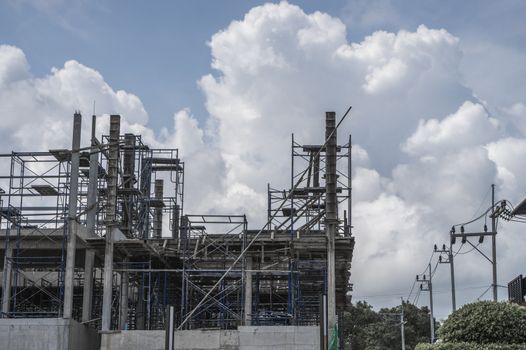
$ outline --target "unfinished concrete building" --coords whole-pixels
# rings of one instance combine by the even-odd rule
[[[33,152],[14,152],[0,155],[0,245],[2,276],[2,304],[0,324],[0,349],[84,349],[165,348],[165,330],[169,321],[166,307],[172,306],[175,329],[175,348],[215,348],[241,349],[259,345],[255,333],[262,334],[270,343],[259,340],[261,347],[321,349],[344,306],[349,290],[350,265],[354,244],[351,228],[351,137],[342,145],[337,145],[335,113],[326,114],[325,144],[300,144],[292,136],[290,189],[275,189],[268,185],[268,223],[262,228],[252,229],[242,213],[227,215],[203,215],[184,211],[184,190],[185,165],[176,149],[154,149],[145,144],[139,135],[120,132],[120,115],[111,115],[108,135],[96,138],[95,115],[92,119],[91,141],[81,143],[81,114],[74,113],[72,148]]]

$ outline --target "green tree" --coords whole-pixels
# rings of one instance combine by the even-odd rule
[[[343,333],[346,344],[350,344],[353,350],[397,350],[401,349],[400,319],[400,306],[391,308],[384,308],[376,312],[371,305],[364,301],[358,301],[355,305],[351,304],[346,311],[344,315]],[[405,327],[405,332],[406,350],[412,350],[418,343],[427,341],[430,335],[429,324],[429,316],[427,307],[420,308],[408,303],[404,303]]]
[[[367,348],[367,340],[369,337],[369,326],[381,322],[381,316],[374,311],[371,305],[364,301],[358,301],[355,305],[351,304],[344,314],[343,335],[346,344],[352,344],[352,350],[361,350]]]
[[[504,302],[483,301],[465,305],[461,308],[449,316],[439,331],[439,337],[446,342],[468,342],[481,344],[496,343],[515,344],[522,343],[526,343],[526,309],[517,305]]]

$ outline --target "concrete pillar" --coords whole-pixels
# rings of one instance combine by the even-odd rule
[[[252,308],[252,271],[253,261],[251,256],[246,256],[246,263],[245,270],[250,270],[245,272],[245,287],[244,285],[245,290],[244,317],[244,322],[246,326],[251,326]]]
[[[92,115],[92,127],[91,140],[89,176],[87,200],[87,206],[88,208],[86,214],[87,230],[90,235],[95,235],[96,212],[97,208],[96,205],[98,185],[98,154],[95,140],[96,128],[96,116]],[[84,274],[83,299],[82,316],[82,322],[88,322],[91,318],[92,310],[93,288],[93,273],[95,257],[95,250],[87,248],[85,253]]]
[[[92,309],[93,291],[93,276],[95,256],[95,251],[91,249],[86,249],[85,255],[84,274],[83,298],[82,311],[82,322],[87,322],[91,320]]]
[[[74,114],[73,129],[73,138],[72,143],[70,183],[68,217],[68,225],[67,248],[64,287],[64,294],[63,317],[67,319],[72,318],[72,311],[74,288],[73,284],[74,280],[74,275],[76,248],[76,239],[78,227],[77,214],[78,186],[79,163],[80,155],[81,125],[81,114],[77,112]]]
[[[156,206],[154,210],[153,231],[153,238],[161,238],[162,234],[162,218],[163,216],[162,207]],[[164,183],[162,179],[156,179],[154,185],[154,196],[157,201],[162,201],[163,197]]]
[[[108,227],[107,230],[106,237],[105,256],[104,263],[103,286],[103,297],[102,316],[102,320],[101,331],[109,331],[111,327],[112,301],[112,294],[113,290],[112,286],[113,272],[113,262],[114,248],[112,240],[113,232],[114,227]]]
[[[338,221],[337,186],[337,174],[336,170],[337,148],[336,121],[335,112],[326,112],[326,133],[325,137],[326,141],[326,168],[325,172],[326,178],[326,215],[325,220],[327,239],[327,306],[329,334],[337,321],[336,312],[336,298],[335,265],[335,238],[337,230]]]
[[[122,331],[127,329],[128,309],[128,302],[129,274],[127,271],[123,271],[121,275],[121,284],[120,307],[120,312],[119,327]],[[124,270],[127,266],[128,259],[124,259]]]
[[[109,331],[111,327],[112,286],[113,274],[113,256],[114,252],[113,239],[113,235],[117,225],[116,220],[117,188],[119,150],[120,120],[120,115],[110,115],[110,127],[108,161],[107,190],[106,221],[105,253],[104,266],[103,289],[102,327],[102,331]]]
[[[176,239],[177,238],[178,238],[179,227],[180,217],[180,206],[177,204],[175,204],[173,209],[172,228],[172,238]]]
[[[319,187],[320,185],[319,181],[320,175],[320,156],[319,154],[315,154],[314,156],[313,167],[313,187]]]
[[[3,282],[2,305],[2,317],[7,318],[10,311],[11,288],[12,272],[12,263],[11,259],[13,254],[13,250],[12,247],[8,246],[5,252],[4,261]]]

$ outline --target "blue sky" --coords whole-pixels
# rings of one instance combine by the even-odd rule
[[[207,44],[213,34],[227,27],[232,20],[240,20],[249,9],[265,2],[249,0],[203,1],[86,1],[80,0],[70,1],[54,0],[33,2],[29,1],[5,0],[0,3],[0,42],[20,47],[28,57],[34,76],[40,76],[49,73],[51,67],[61,67],[66,60],[74,59],[99,71],[111,86],[139,95],[150,116],[149,125],[156,129],[170,122],[175,111],[188,106],[201,121],[206,118],[205,99],[195,82],[203,75],[212,72],[210,50]],[[308,13],[321,11],[340,18],[347,26],[348,41],[358,42],[376,30],[397,31],[401,29],[414,30],[421,24],[434,28],[444,28],[460,38],[468,56],[485,55],[479,59],[485,62],[502,59],[498,53],[486,51],[487,47],[496,46],[516,59],[526,53],[526,27],[523,23],[526,10],[526,1],[457,1],[352,1],[336,0],[332,1],[291,1]],[[481,85],[493,76],[491,70],[483,73],[476,63],[468,59],[472,66],[467,75],[469,79]],[[499,97],[500,101],[511,103],[516,96]],[[515,74],[509,73],[512,80]],[[480,74],[487,74],[485,79]]]
[[[74,59],[99,71],[113,87],[131,92],[140,97],[150,115],[150,123],[155,129],[170,122],[174,112],[188,106],[202,119],[206,113],[203,97],[195,82],[203,75],[211,71],[210,49],[206,44],[214,33],[226,27],[232,20],[241,19],[249,9],[265,2],[261,1],[159,1],[154,3],[146,1],[59,1],[43,1],[41,6],[35,6],[23,1],[4,1],[0,3],[0,42],[23,48],[36,77],[49,73],[51,67],[61,67],[66,60]],[[308,11],[320,10],[335,14],[339,14],[346,3],[342,1],[330,2],[329,6],[323,2],[307,1],[300,4]]]
[[[342,134],[354,133],[353,214],[357,242],[352,281],[358,296],[387,295],[370,299],[376,305],[395,304],[427,262],[434,242],[442,245],[452,224],[471,218],[485,208],[483,200],[491,183],[497,184],[497,196],[517,204],[526,194],[526,78],[526,1],[399,1],[381,0],[293,1],[273,6],[260,1],[162,1],[6,0],[0,2],[0,152],[69,147],[71,114],[77,108],[89,116],[93,99],[97,100],[97,113],[123,113],[123,131],[141,133],[150,145],[179,148],[186,163],[185,206],[188,213],[246,213],[253,228],[260,224],[266,211],[266,182],[277,188],[288,186],[290,137],[291,132],[297,133],[297,139],[309,143],[319,142],[323,112],[330,109],[342,112],[352,103],[352,117],[342,125]],[[505,223],[498,241],[500,285],[524,271],[526,238],[520,227]],[[460,303],[472,300],[482,293],[489,282],[489,269],[476,256],[464,255],[458,267]],[[449,313],[449,296],[445,293],[436,296],[440,318]],[[448,274],[439,269],[437,290],[448,291]],[[100,116],[99,133],[106,132],[104,116]]]

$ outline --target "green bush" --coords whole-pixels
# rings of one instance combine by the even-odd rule
[[[495,344],[521,344],[526,343],[526,309],[517,305],[504,302],[484,301],[465,305],[448,317],[439,330],[439,338],[446,343],[458,343]],[[526,346],[522,345],[521,349],[526,349]]]
[[[487,344],[465,343],[438,343],[433,345],[429,344],[418,344],[415,348],[415,350],[526,350],[526,344]]]

